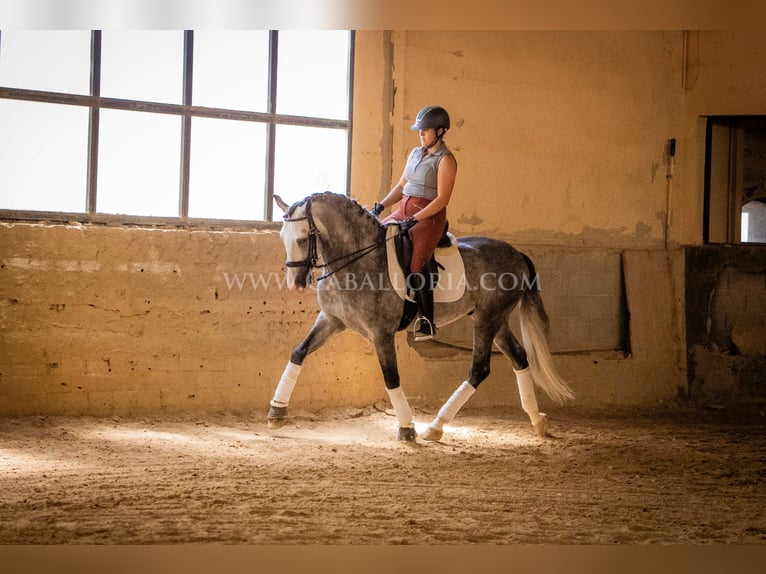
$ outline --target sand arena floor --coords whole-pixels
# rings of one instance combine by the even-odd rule
[[[602,412],[567,409],[551,412],[550,438],[538,438],[521,411],[465,410],[438,443],[397,443],[395,418],[378,407],[330,410],[317,413],[294,412],[289,425],[269,431],[263,415],[113,418],[35,416],[0,419],[0,544],[174,544],[178,543],[331,544],[444,544],[448,543],[537,544],[667,544],[671,543],[762,544],[766,541],[766,415],[757,409],[741,412],[674,406],[652,409]],[[415,411],[421,428],[433,412]]]

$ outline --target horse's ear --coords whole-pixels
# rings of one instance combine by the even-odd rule
[[[279,196],[278,195],[274,195],[274,199],[277,204],[283,212],[287,212],[290,206]]]

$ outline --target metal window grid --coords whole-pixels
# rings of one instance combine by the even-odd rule
[[[184,31],[183,93],[182,104],[175,104],[101,97],[101,30],[93,30],[91,34],[90,67],[90,95],[84,95],[6,87],[0,86],[0,98],[88,107],[90,109],[86,201],[87,212],[31,211],[0,209],[0,219],[61,222],[72,222],[150,226],[231,228],[273,228],[273,210],[275,149],[276,125],[288,125],[348,130],[346,189],[350,189],[350,176],[353,105],[354,31],[350,31],[348,62],[348,120],[277,114],[277,77],[279,32],[274,30],[269,32],[269,67],[267,112],[258,112],[192,105],[193,83],[193,60],[194,30]],[[98,192],[98,146],[101,108],[177,115],[182,118],[182,129],[179,202],[179,217],[166,217],[119,215],[98,213],[96,209]],[[264,192],[265,220],[241,220],[194,218],[188,217],[191,135],[191,117],[199,117],[267,123],[266,186]],[[0,48],[2,45],[2,32],[0,32]]]

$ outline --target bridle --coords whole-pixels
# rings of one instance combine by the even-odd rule
[[[304,217],[290,218],[288,213],[283,218],[285,223],[308,221],[309,230],[308,231],[308,249],[306,258],[302,260],[296,261],[286,260],[285,264],[287,268],[306,267],[309,276],[307,283],[310,283],[311,278],[310,271],[317,266],[318,253],[317,250],[317,237],[320,232],[314,221],[311,209],[311,200],[307,199],[305,203],[306,208]]]
[[[322,268],[327,269],[330,265],[346,259],[350,259],[346,263],[331,271],[326,272],[318,278],[317,282],[327,278],[360,259],[375,250],[385,245],[387,240],[379,239],[375,242],[358,250],[354,251],[322,264],[317,263],[319,257],[317,247],[317,239],[321,234],[313,218],[311,198],[307,198],[304,203],[306,207],[304,216],[291,218],[288,212],[283,218],[284,223],[307,221],[309,226],[308,235],[308,247],[306,259],[296,261],[286,260],[285,264],[287,268],[306,267],[308,277],[306,283],[310,283],[312,279],[310,271],[315,268]]]

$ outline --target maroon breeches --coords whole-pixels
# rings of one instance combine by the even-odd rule
[[[413,253],[409,271],[415,273],[419,272],[432,255],[440,239],[443,235],[446,223],[446,207],[433,216],[419,222],[408,231],[413,244]],[[411,196],[404,196],[397,210],[383,220],[384,224],[393,221],[401,221],[418,212],[430,203],[429,199]]]

